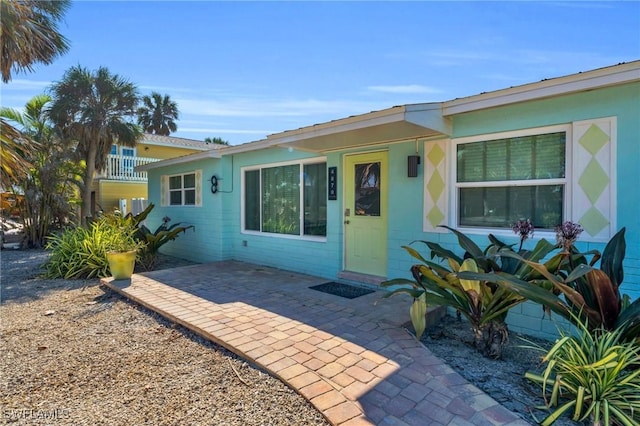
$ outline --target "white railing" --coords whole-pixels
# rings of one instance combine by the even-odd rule
[[[147,172],[136,172],[134,167],[154,162],[160,161],[160,159],[142,157],[119,155],[110,154],[107,158],[107,163],[105,169],[101,172],[97,174],[97,177],[105,179],[132,181],[147,181]]]

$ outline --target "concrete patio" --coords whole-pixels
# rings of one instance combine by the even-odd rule
[[[330,280],[236,261],[225,261],[136,274],[129,280],[102,279],[102,283],[115,291],[220,345],[273,374],[305,397],[334,425],[529,425],[472,385],[441,361],[407,332],[403,325],[408,319],[409,297],[383,299],[381,290],[352,300],[307,288]]]

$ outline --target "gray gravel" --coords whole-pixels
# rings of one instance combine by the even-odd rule
[[[0,331],[0,423],[25,424],[92,425],[327,425],[325,418],[302,397],[278,380],[220,348],[99,286],[98,280],[38,280],[39,266],[48,257],[45,251],[2,250],[1,255]],[[159,267],[181,264],[174,259],[162,258]]]
[[[549,350],[554,343],[534,337],[510,333],[510,338],[504,350],[502,360],[497,360],[484,357],[472,346],[473,335],[468,323],[446,315],[443,321],[425,332],[421,339],[424,345],[467,380],[489,395],[506,408],[517,414],[524,420],[535,425],[550,413],[539,408],[544,405],[541,389],[524,378],[526,371],[541,373],[544,367],[541,358],[544,353],[531,348],[532,343]],[[569,416],[563,416],[555,422],[553,426],[574,426],[583,424],[571,420]]]

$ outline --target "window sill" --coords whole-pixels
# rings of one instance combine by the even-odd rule
[[[243,235],[250,235],[264,237],[269,238],[273,238],[293,240],[307,241],[312,242],[326,243],[327,239],[326,236],[299,235],[295,235],[274,233],[260,232],[256,231],[242,230],[241,233]]]

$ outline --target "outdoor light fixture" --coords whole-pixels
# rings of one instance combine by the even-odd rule
[[[408,157],[408,163],[407,176],[410,177],[417,177],[418,175],[418,166],[420,163],[420,156],[418,155],[411,155],[409,156]]]
[[[418,177],[418,166],[420,163],[419,146],[419,142],[417,137],[415,141],[416,145],[416,155],[408,155],[408,160],[407,177]]]

